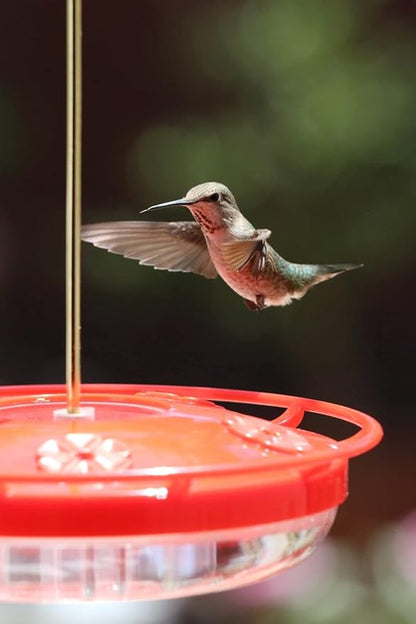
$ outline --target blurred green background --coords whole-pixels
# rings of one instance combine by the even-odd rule
[[[246,217],[257,226],[272,229],[272,245],[288,260],[300,262],[364,262],[365,268],[317,287],[299,303],[254,314],[222,281],[153,270],[89,246],[83,249],[83,381],[166,383],[246,388],[309,396],[350,405],[375,415],[386,429],[385,442],[371,454],[351,463],[351,497],[341,512],[332,535],[359,550],[389,523],[400,520],[416,506],[413,388],[415,338],[416,116],[416,4],[410,0],[211,0],[85,0],[84,13],[83,221],[138,219],[138,211],[151,204],[181,197],[192,185],[213,179],[229,185]],[[65,36],[65,3],[52,0],[3,0],[0,6],[0,282],[0,383],[62,382],[64,377]],[[156,219],[180,220],[189,218],[185,208],[154,215]],[[188,613],[188,622],[199,621]]]

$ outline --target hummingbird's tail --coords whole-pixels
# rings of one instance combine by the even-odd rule
[[[363,264],[329,264],[327,265],[316,265],[316,270],[314,284],[322,282],[332,278],[342,273],[363,267]]]

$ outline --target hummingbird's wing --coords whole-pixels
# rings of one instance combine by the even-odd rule
[[[251,260],[252,262],[250,269],[253,276],[258,276],[264,269],[267,256],[267,247],[266,240],[271,236],[271,231],[267,229],[258,229],[256,237],[244,240],[235,240],[231,242],[225,243],[221,246],[221,253],[224,260],[229,269],[233,271],[240,271],[244,269]]]
[[[207,278],[213,278],[217,277],[217,272],[211,260],[204,236],[198,223],[194,222],[152,222],[127,221],[123,222],[112,222],[84,225],[81,229],[81,239],[114,253],[123,255],[124,257],[139,260],[139,264],[152,266],[157,269],[165,269],[172,271],[192,272],[202,275]]]

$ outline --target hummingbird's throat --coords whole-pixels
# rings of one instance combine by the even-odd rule
[[[196,207],[191,207],[191,211],[193,215],[196,220],[200,225],[202,230],[210,234],[224,227],[224,223],[213,215],[208,216],[205,212],[200,209]]]

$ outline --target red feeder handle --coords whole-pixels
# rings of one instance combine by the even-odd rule
[[[344,406],[318,400],[266,392],[201,387],[139,384],[108,384],[107,389],[128,394],[133,393],[165,393],[205,400],[242,403],[275,407],[286,407],[285,412],[270,422],[275,424],[296,427],[302,422],[305,411],[319,414],[342,420],[358,426],[361,430],[346,439],[338,442],[337,457],[352,457],[357,456],[376,446],[383,436],[383,431],[381,426],[374,418],[360,411]],[[83,387],[93,392],[100,386],[93,384],[88,384]]]

